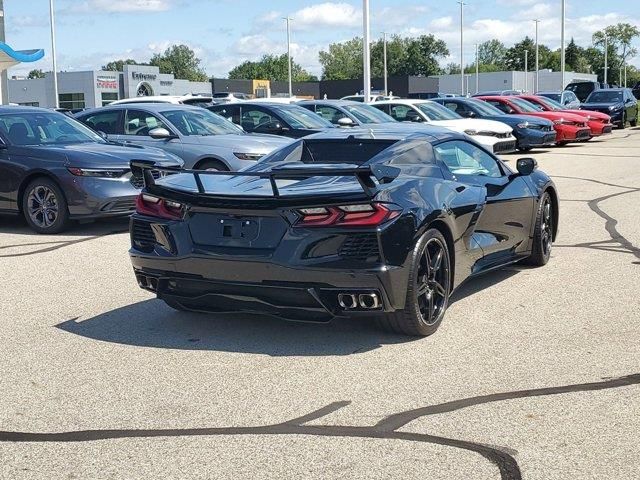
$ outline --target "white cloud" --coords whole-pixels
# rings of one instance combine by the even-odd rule
[[[172,6],[173,0],[87,0],[69,9],[70,12],[87,13],[103,12],[112,13],[143,12],[157,12],[169,10]]]
[[[360,10],[347,3],[341,3],[328,2],[309,6],[295,12],[290,15],[293,19],[292,28],[298,29],[316,27],[334,27],[351,28],[360,26],[362,21],[362,14]]]

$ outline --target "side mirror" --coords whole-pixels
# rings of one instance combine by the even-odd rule
[[[354,123],[352,119],[347,117],[343,117],[338,120],[338,126],[343,127],[350,127],[354,126]]]
[[[516,163],[516,168],[520,176],[527,176],[531,174],[537,167],[537,161],[533,158],[519,158]]]
[[[168,139],[175,138],[167,129],[160,127],[152,129],[148,132],[149,136],[154,139]]]
[[[468,111],[466,117],[469,118],[474,118],[476,117],[476,113],[472,111]]]

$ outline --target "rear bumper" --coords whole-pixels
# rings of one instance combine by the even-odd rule
[[[403,308],[406,291],[406,281],[400,268],[377,267],[369,270],[357,270],[297,268],[262,261],[213,259],[200,256],[172,259],[144,256],[132,248],[130,255],[135,274],[140,287],[153,292],[161,299],[176,303],[188,310],[214,312],[249,312],[273,315],[289,320],[325,322],[337,317],[388,312]],[[339,305],[339,294],[358,295],[376,294],[380,300],[380,307],[346,309]]]

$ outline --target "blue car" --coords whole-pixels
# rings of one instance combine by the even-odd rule
[[[178,157],[158,149],[110,143],[93,131],[67,115],[46,109],[13,106],[0,108],[0,213],[21,214],[34,231],[45,234],[61,233],[74,219],[81,220],[128,215],[135,211],[136,205],[135,201],[144,183],[140,173],[133,174],[129,166],[132,160],[147,160],[169,168],[181,168],[184,164]]]
[[[588,110],[601,112],[610,116],[612,123],[616,124],[621,128],[625,128],[628,122],[633,128],[637,125],[638,119],[638,102],[630,88],[611,88],[610,89],[596,90],[592,92],[581,106],[581,110]]]
[[[477,118],[502,122],[513,128],[513,133],[517,141],[517,149],[521,151],[527,151],[537,147],[550,146],[556,144],[556,135],[552,121],[537,117],[526,115],[519,115],[507,114],[486,102],[472,98],[435,98],[431,100],[446,107],[465,118]]]

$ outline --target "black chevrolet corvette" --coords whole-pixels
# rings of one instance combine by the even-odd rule
[[[132,170],[140,169],[146,183],[131,221],[131,258],[139,286],[151,291],[175,309],[214,312],[244,311],[265,313],[292,320],[319,321],[362,315],[374,317],[386,328],[409,335],[429,335],[437,329],[445,313],[451,292],[467,279],[480,273],[519,261],[541,266],[547,263],[558,226],[558,196],[553,182],[528,158],[517,160],[517,172],[466,136],[435,127],[400,125],[386,129],[334,129],[301,139],[269,155],[251,169],[240,172],[185,171],[154,181],[151,170],[159,168],[151,162],[132,161]]]

